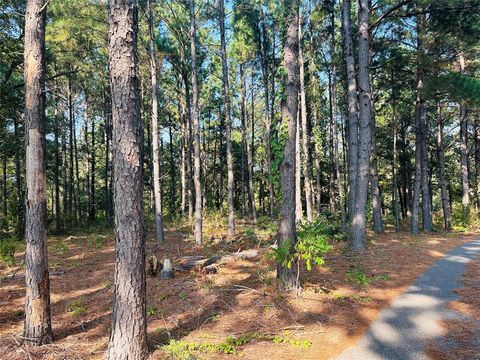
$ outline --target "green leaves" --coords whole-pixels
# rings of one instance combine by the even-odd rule
[[[321,266],[325,264],[324,255],[333,249],[332,248],[328,241],[332,235],[333,229],[325,223],[325,219],[321,218],[315,222],[300,225],[300,229],[297,234],[297,240],[293,250],[291,248],[291,242],[289,241],[273,249],[273,256],[283,267],[291,268],[292,264],[297,261],[304,261],[308,271],[312,270],[313,266]]]

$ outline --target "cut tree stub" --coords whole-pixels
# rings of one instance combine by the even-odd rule
[[[171,279],[174,277],[172,265],[170,259],[164,259],[163,266],[159,276],[161,280],[164,280]]]

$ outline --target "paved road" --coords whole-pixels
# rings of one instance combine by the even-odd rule
[[[395,360],[419,360],[428,358],[423,351],[425,341],[441,339],[442,331],[439,320],[459,317],[459,315],[447,309],[447,304],[458,297],[453,290],[462,286],[461,277],[465,270],[466,264],[480,255],[480,239],[465,244],[452,250],[439,260],[430,268],[409,288],[393,302],[389,308],[384,309],[369,330],[355,346],[348,349],[337,358],[337,360],[378,360],[382,359]]]

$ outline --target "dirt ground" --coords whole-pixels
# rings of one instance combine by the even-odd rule
[[[480,258],[469,264],[463,278],[463,287],[456,291],[459,296],[459,299],[450,303],[449,306],[455,313],[459,315],[458,318],[447,321],[442,324],[446,333],[443,339],[435,344],[429,344],[428,353],[433,360],[479,359],[480,357],[480,287]]]
[[[369,234],[369,248],[361,257],[345,251],[345,242],[334,243],[334,249],[326,258],[326,266],[309,272],[302,270],[303,291],[299,296],[275,291],[275,264],[268,255],[271,236],[252,233],[251,228],[233,241],[226,242],[219,229],[214,230],[203,249],[193,247],[191,236],[170,228],[166,233],[166,243],[157,248],[151,233],[147,239],[147,257],[154,253],[159,259],[191,255],[211,255],[255,248],[259,248],[259,256],[255,259],[238,261],[221,266],[218,273],[205,275],[197,272],[176,272],[174,279],[163,281],[148,276],[147,287],[148,336],[151,349],[151,359],[231,359],[234,353],[243,359],[329,359],[355,343],[381,310],[406,288],[419,274],[450,249],[472,239],[478,235],[471,233],[430,234],[413,237],[406,233],[396,234],[390,230],[381,235]],[[55,340],[53,344],[35,348],[21,345],[24,293],[24,270],[21,265],[23,253],[16,254],[16,266],[0,268],[0,359],[101,359],[107,347],[113,294],[114,242],[112,235],[103,233],[82,236],[52,237],[48,239],[51,286],[52,321]],[[239,234],[245,229],[243,225],[238,225]]]

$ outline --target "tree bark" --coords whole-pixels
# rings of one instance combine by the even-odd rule
[[[459,107],[460,115],[460,154],[462,194],[462,205],[464,208],[468,208],[470,204],[470,197],[469,193],[470,189],[469,183],[468,164],[468,121],[466,115],[466,110],[464,102],[460,101]],[[463,74],[465,70],[465,60],[463,52],[460,52],[459,57],[460,72]]]
[[[296,221],[302,221],[303,219],[302,192],[301,185],[301,174],[302,170],[301,165],[301,145],[300,140],[301,136],[300,113],[300,106],[297,106],[296,126],[295,147],[295,194],[296,192],[295,198],[296,202],[295,203]],[[298,105],[298,99],[297,102]]]
[[[335,59],[336,44],[335,37],[335,10],[333,6],[331,13],[331,54],[332,64],[331,87],[332,85],[331,94],[332,98],[331,101],[333,144],[333,160],[335,168],[335,174],[338,190],[341,219],[341,224],[345,226],[346,220],[343,187],[343,182],[340,170],[340,165],[338,133],[337,117],[338,113],[337,108],[337,67]]]
[[[480,114],[476,114],[475,119],[475,159],[476,175],[477,207],[480,211]]]
[[[226,48],[225,31],[225,17],[224,0],[218,0],[218,4],[220,19],[219,19],[221,43],[222,73],[222,77],[224,101],[225,110],[226,130],[227,160],[227,199],[229,211],[228,222],[228,232],[227,234],[228,238],[232,238],[235,234],[234,196],[234,183],[233,160],[232,148],[231,131],[232,124],[231,119],[231,114],[230,93],[228,73],[228,64]]]
[[[194,137],[193,135],[194,145],[194,174],[195,200],[195,229],[194,233],[196,246],[202,245],[202,195],[200,175],[201,169],[200,138],[199,115],[199,93],[197,79],[196,50],[196,31],[195,8],[195,0],[189,0],[190,8],[190,32],[191,58],[192,85],[193,101],[193,110],[191,115]]]
[[[162,191],[160,181],[160,163],[159,140],[158,109],[157,82],[157,61],[155,51],[154,38],[155,40],[153,17],[152,0],[148,0],[149,32],[149,55],[150,59],[151,81],[152,113],[151,121],[152,137],[152,146],[153,178],[154,206],[156,230],[156,238],[157,244],[162,244],[164,241],[163,216],[162,211]]]
[[[269,99],[270,95],[269,91],[268,72],[267,59],[266,36],[265,16],[262,10],[261,17],[261,27],[263,36],[260,40],[261,52],[261,63],[263,83],[264,87],[265,104],[265,139],[267,163],[267,172],[269,187],[269,206],[270,216],[273,217],[275,204],[273,179],[272,168],[271,132],[271,118],[268,109]]]
[[[247,157],[248,177],[248,183],[249,205],[252,218],[253,222],[256,223],[257,217],[255,203],[254,191],[253,178],[253,164],[252,153],[250,147],[250,142],[247,133],[248,114],[247,110],[246,87],[245,74],[244,76],[243,64],[240,64],[240,75],[241,97],[241,109],[242,113],[243,125],[244,139]],[[253,137],[253,134],[250,135]]]
[[[371,132],[372,136],[371,151],[371,188],[372,200],[373,222],[373,230],[378,233],[382,233],[384,231],[384,227],[382,219],[382,215],[381,198],[379,185],[378,164],[378,160],[376,140],[376,126],[374,106],[372,100],[371,113],[371,118],[372,128]]]
[[[280,211],[279,230],[279,246],[289,246],[290,253],[293,254],[296,242],[296,227],[295,206],[296,196],[295,192],[296,144],[298,97],[299,87],[299,66],[298,62],[299,50],[298,24],[299,20],[298,15],[298,4],[297,0],[291,0],[288,4],[286,22],[288,25],[284,47],[283,64],[286,70],[285,85],[285,99],[282,105],[282,111],[283,121],[286,122],[288,133],[284,150],[284,157],[281,164],[280,171],[280,182],[282,197],[283,197]],[[278,288],[287,290],[296,291],[300,288],[298,276],[298,270],[296,260],[288,267],[284,266],[281,262],[277,263],[277,268]]]
[[[54,178],[55,188],[55,231],[58,233],[61,227],[61,217],[60,194],[60,172],[61,168],[60,161],[60,146],[59,141],[58,106],[56,103],[54,106],[54,129],[55,159],[55,167],[54,172],[55,180]]]
[[[348,120],[348,185],[349,189],[348,194],[348,206],[349,222],[351,223],[353,219],[354,207],[356,202],[355,198],[357,175],[358,143],[358,111],[357,88],[354,53],[354,49],[351,26],[351,5],[350,0],[344,0],[342,7],[342,24],[344,48],[345,64],[346,68],[347,86]]]
[[[400,210],[399,203],[397,195],[398,191],[398,184],[397,161],[397,137],[398,129],[396,109],[396,98],[395,89],[393,83],[394,79],[392,70],[392,120],[392,128],[393,146],[392,153],[393,151],[392,170],[392,198],[393,208],[395,227],[395,232],[400,232]]]
[[[444,146],[443,123],[441,109],[441,105],[438,100],[436,105],[437,139],[437,147],[439,166],[439,170],[440,174],[439,178],[441,193],[441,197],[445,229],[448,230],[451,228],[451,210],[450,208],[446,177],[445,161]]]
[[[366,229],[366,206],[369,178],[369,174],[371,142],[371,115],[372,97],[370,85],[369,63],[370,57],[369,53],[370,45],[369,15],[370,11],[369,0],[359,0],[359,41],[358,58],[359,112],[359,136],[358,159],[357,184],[355,198],[355,210],[352,222],[350,248],[355,251],[363,251],[366,247],[365,235]]]
[[[303,158],[303,165],[304,187],[307,219],[309,222],[313,221],[313,212],[312,189],[310,174],[311,165],[310,163],[309,138],[307,120],[307,108],[305,88],[305,78],[304,59],[302,47],[302,42],[301,21],[299,21],[299,56],[300,78],[300,88],[301,110],[301,121],[303,132],[302,140]]]
[[[28,0],[26,4],[24,41],[25,41],[24,51],[25,107],[26,172],[26,178],[27,192],[26,196],[25,263],[26,280],[25,317],[23,335],[25,342],[37,345],[53,342],[50,307],[50,289],[46,240],[46,166],[45,143],[45,98],[44,94],[45,82],[45,32],[46,4],[44,0]]]
[[[112,91],[113,153],[114,172],[115,236],[116,240],[113,313],[111,331],[108,349],[108,358],[114,360],[137,360],[144,359],[148,356],[146,325],[146,300],[145,247],[143,207],[142,131],[138,71],[137,47],[138,18],[136,0],[109,0],[109,66]]]

